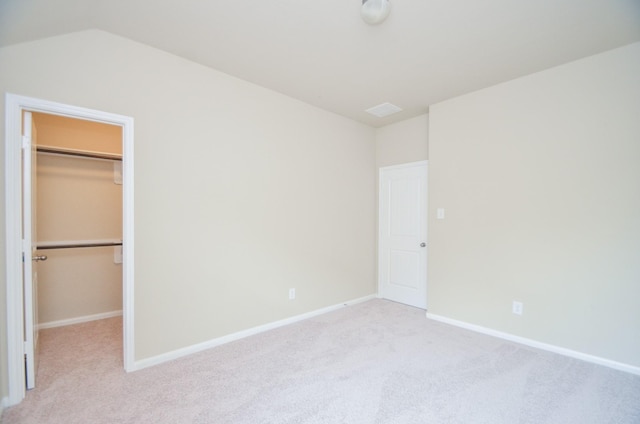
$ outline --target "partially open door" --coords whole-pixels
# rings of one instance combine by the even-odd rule
[[[32,129],[33,117],[25,112],[30,110],[122,126],[123,156],[123,320],[124,339],[123,350],[125,371],[137,370],[134,351],[134,215],[133,211],[134,181],[133,118],[125,116],[6,93],[6,102],[5,183],[6,282],[7,370],[8,395],[2,401],[9,406],[16,405],[24,399],[26,387],[35,387],[37,363],[37,273],[34,269],[35,262],[45,258],[36,256],[32,224],[28,225],[34,221],[32,200],[36,197],[31,191],[36,182],[31,173],[36,169],[30,162],[36,155],[32,153],[33,139]]]
[[[35,379],[37,368],[38,337],[37,298],[38,283],[37,264],[40,260],[46,260],[46,256],[38,256],[36,252],[37,245],[36,230],[36,162],[37,158],[36,151],[36,132],[31,112],[25,111],[23,117],[22,167],[23,173],[22,201],[23,225],[22,231],[23,247],[23,277],[24,325],[26,389],[31,389],[35,388]]]

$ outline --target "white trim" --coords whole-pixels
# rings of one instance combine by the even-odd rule
[[[427,318],[437,321],[484,334],[547,351],[607,367],[637,375],[640,375],[640,367],[635,366],[584,353],[561,347],[514,335],[489,328],[480,326],[434,314],[426,313]]]
[[[115,317],[124,315],[122,310],[114,311],[90,315],[83,316],[60,320],[47,322],[38,324],[37,326],[39,330],[60,327],[94,321],[104,319]]]
[[[379,171],[384,170],[406,169],[407,168],[418,166],[428,165],[428,160],[422,160],[420,161],[410,162],[401,164],[379,167]]]
[[[132,370],[134,362],[134,241],[134,155],[133,143],[134,137],[133,118],[115,114],[6,93],[5,100],[5,191],[6,275],[7,341],[8,348],[7,360],[9,391],[7,405],[16,405],[25,397],[24,370],[24,336],[22,281],[22,237],[21,233],[22,221],[21,204],[21,123],[23,110],[39,112],[122,126],[123,154],[123,257],[123,327],[124,367],[126,371]]]
[[[156,356],[135,362],[135,370],[138,370],[157,365],[183,357],[234,341],[297,322],[340,309],[344,307],[350,306],[376,298],[375,294],[367,296],[338,304],[270,323],[262,325],[238,332],[169,352]]]
[[[6,274],[7,352],[7,363],[9,392],[7,401],[9,405],[17,404],[25,397],[24,342],[23,337],[24,331],[23,310],[22,273],[21,207],[22,203],[21,182],[21,120],[22,108],[14,106],[14,102],[8,94],[6,98],[5,153],[5,200]]]

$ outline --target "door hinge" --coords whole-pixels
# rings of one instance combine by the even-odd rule
[[[22,148],[26,150],[31,148],[31,137],[27,136],[22,136]]]
[[[27,244],[25,239],[22,239],[22,261],[24,264],[27,253],[27,251],[26,247]]]

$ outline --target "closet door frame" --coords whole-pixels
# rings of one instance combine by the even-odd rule
[[[6,297],[8,353],[7,358],[9,389],[7,406],[18,404],[23,400],[26,394],[23,334],[25,330],[23,316],[24,308],[22,266],[22,166],[21,162],[22,148],[22,111],[38,112],[115,125],[122,127],[123,177],[123,335],[124,370],[128,372],[135,370],[134,338],[134,164],[133,152],[134,121],[131,117],[7,93],[5,103],[5,208],[6,242]]]

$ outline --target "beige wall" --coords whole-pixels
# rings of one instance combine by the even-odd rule
[[[46,324],[58,321],[82,318],[97,314],[116,312],[122,309],[122,266],[114,263],[114,247],[96,247],[92,248],[61,249],[40,251],[48,256],[48,260],[40,265],[38,271],[38,320],[40,324]]]
[[[429,228],[429,312],[630,365],[640,366],[640,219],[640,47],[638,43],[430,106],[429,201],[431,210]],[[521,317],[510,313],[513,299],[524,303],[524,313]],[[436,220],[434,210],[440,206],[446,209],[446,220]]]
[[[382,167],[420,161],[428,159],[428,114],[424,114],[401,122],[383,127],[376,130],[376,150],[377,166]]]
[[[38,145],[43,146],[57,147],[63,149],[122,155],[122,129],[118,126],[42,113],[33,113],[34,121],[37,125],[38,137]]]
[[[139,360],[263,324],[375,293],[375,158],[374,129],[155,49],[98,31],[88,31],[0,49],[0,90],[134,117],[135,121],[135,356]],[[297,300],[288,301],[288,288],[296,287]]]

